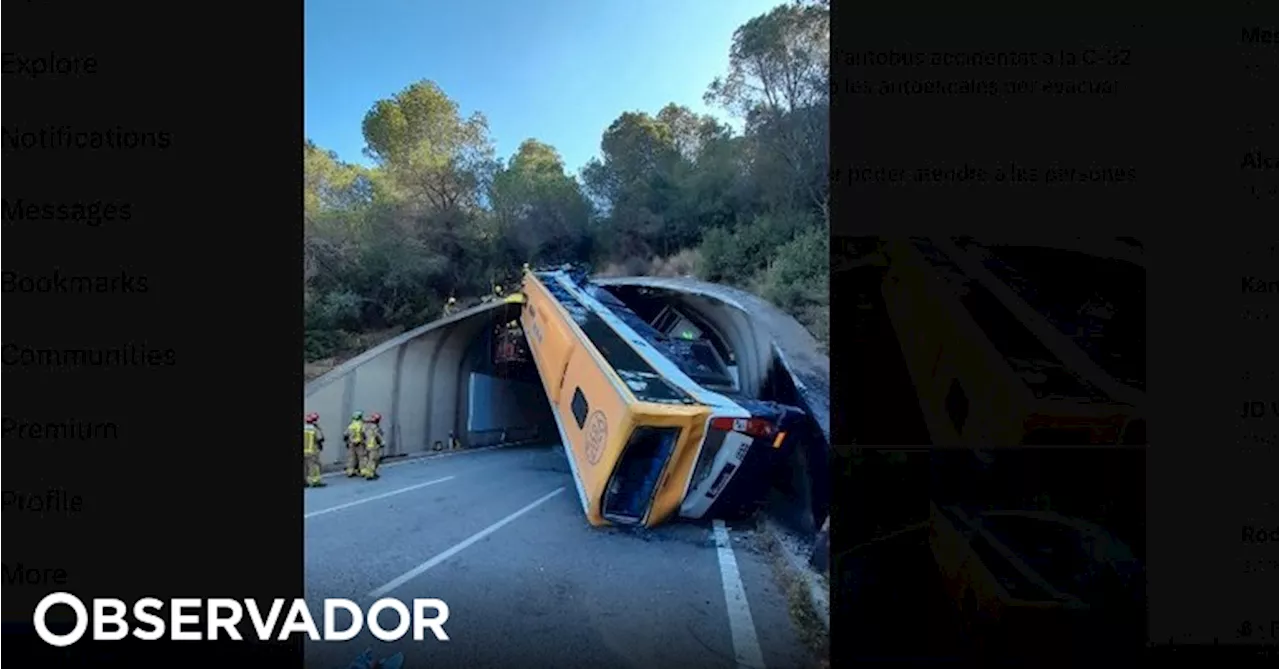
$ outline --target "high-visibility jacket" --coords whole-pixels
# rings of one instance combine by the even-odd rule
[[[304,424],[303,452],[308,455],[318,453],[324,441],[323,433],[317,425],[311,424]]]
[[[371,423],[364,424],[364,432],[363,437],[366,448],[373,449],[380,447],[382,444],[382,432],[378,425]]]
[[[363,443],[363,425],[361,421],[353,421],[347,426],[345,436],[348,444],[353,445],[359,445]]]

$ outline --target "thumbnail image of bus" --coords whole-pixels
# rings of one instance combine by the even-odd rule
[[[580,501],[589,524],[655,526],[675,516],[694,519],[747,512],[762,499],[791,429],[804,414],[795,407],[742,397],[732,391],[736,383],[710,342],[665,334],[646,322],[603,287],[591,283],[582,271],[562,269],[526,272],[521,288],[525,298],[520,322],[555,417]]]
[[[1140,250],[1115,259],[1069,249],[938,237],[891,239],[884,248],[890,264],[881,289],[934,446],[1144,445],[1146,440],[1145,397],[1145,268],[1140,262]],[[1108,253],[1114,245],[1129,251],[1131,245],[1110,240],[1090,240]]]

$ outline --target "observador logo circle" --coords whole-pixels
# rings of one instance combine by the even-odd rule
[[[594,466],[599,463],[602,456],[607,437],[608,427],[606,417],[602,411],[597,410],[590,417],[585,428],[586,436],[586,456],[589,463]]]

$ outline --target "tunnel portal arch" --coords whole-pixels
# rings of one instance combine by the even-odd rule
[[[491,365],[493,327],[518,318],[523,296],[516,294],[502,301],[484,303],[422,326],[372,348],[305,385],[304,411],[320,413],[320,425],[329,438],[323,457],[326,465],[338,465],[345,457],[340,436],[353,410],[383,413],[389,458],[424,453],[449,445],[451,434],[465,447],[479,447],[504,442],[557,438],[544,391],[538,385],[513,389],[508,369],[499,374]],[[639,277],[613,277],[594,280],[628,303],[649,302],[672,305],[714,341],[717,349],[728,351],[742,395],[799,405],[811,416],[813,428],[793,460],[788,494],[804,498],[793,500],[798,529],[814,531],[826,516],[829,496],[829,362],[815,339],[795,319],[763,300],[744,291],[690,279]],[[472,405],[479,401],[488,403],[480,412]],[[541,430],[528,424],[547,421]]]

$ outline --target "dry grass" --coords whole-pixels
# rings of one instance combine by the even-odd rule
[[[829,355],[829,341],[830,329],[829,306],[815,306],[803,307],[800,314],[796,314],[797,319],[815,338],[819,344],[821,353]]]
[[[404,331],[403,326],[353,335],[349,344],[343,351],[332,357],[304,363],[304,380],[309,382],[319,377],[359,354],[400,334]]]
[[[655,258],[651,261],[650,276],[667,277],[691,277],[696,276],[698,267],[701,262],[700,253],[695,249],[687,249],[665,259]]]
[[[304,379],[309,382],[321,376],[340,364],[342,359],[335,357],[304,363]]]
[[[809,594],[808,585],[791,564],[777,538],[761,524],[755,533],[758,538],[760,547],[772,566],[775,576],[787,599],[789,612],[796,630],[802,641],[811,653],[812,666],[816,669],[828,669],[830,665],[829,632],[815,609]]]
[[[648,260],[633,258],[625,261],[609,263],[600,270],[599,275],[607,277],[641,276],[660,277],[697,277],[697,268],[700,261],[700,253],[695,249],[687,249],[666,258],[654,257]]]

